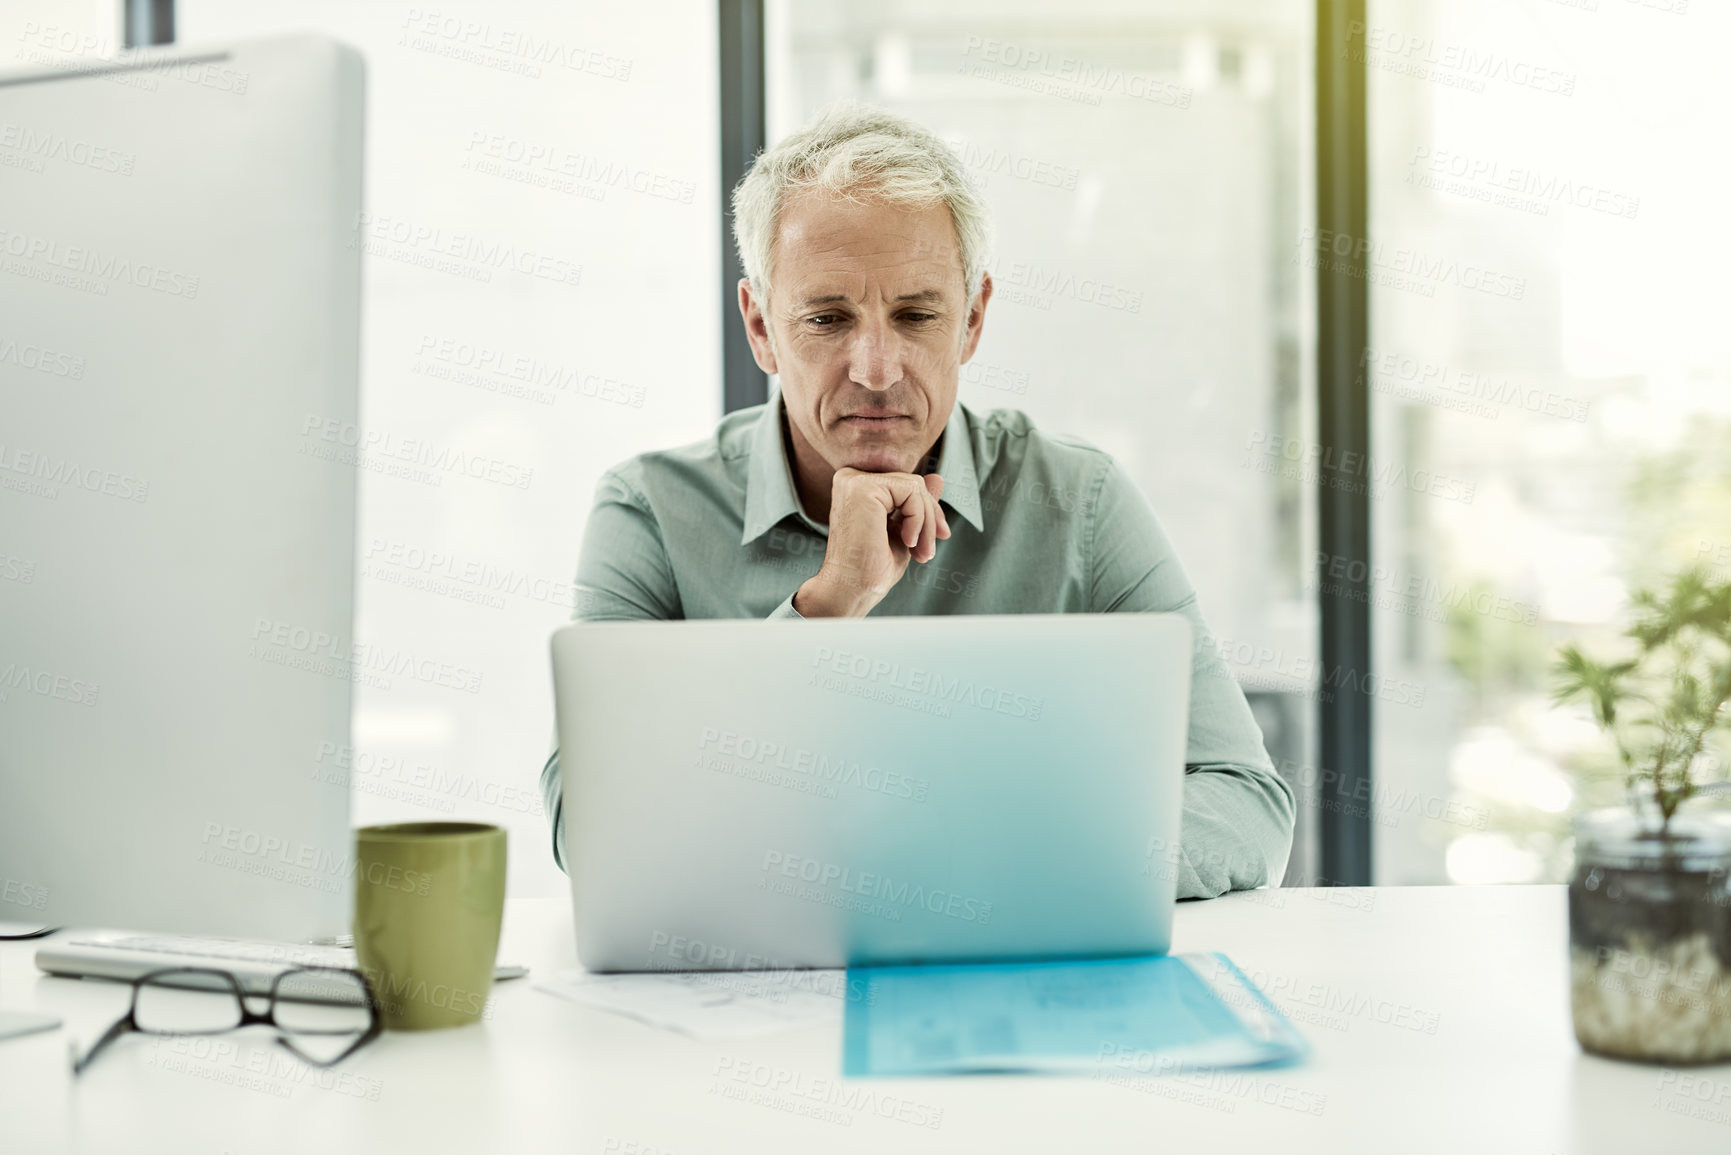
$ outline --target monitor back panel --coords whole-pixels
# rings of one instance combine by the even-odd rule
[[[1168,949],[1175,881],[1168,859],[1179,832],[1192,634],[1178,615],[979,616],[780,622],[586,623],[554,635],[566,844],[580,960],[595,970],[718,969],[1161,952]]]
[[[349,742],[356,468],[342,457],[357,431],[359,252],[351,243],[361,197],[363,64],[355,52],[317,37],[291,37],[211,49],[165,49],[122,65],[0,76],[0,119],[32,165],[5,168],[0,236],[0,883],[10,897],[0,916],[48,923],[294,937],[345,930],[353,885],[346,787],[315,779],[320,750]]]

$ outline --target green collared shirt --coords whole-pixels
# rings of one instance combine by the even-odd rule
[[[936,448],[951,532],[929,563],[913,563],[870,616],[950,614],[1176,612],[1188,617],[1196,635],[1180,851],[1158,869],[1176,869],[1178,897],[1212,897],[1228,890],[1279,884],[1290,851],[1294,818],[1293,793],[1274,771],[1240,687],[1221,662],[1188,580],[1149,503],[1109,455],[1078,438],[1043,432],[1018,410],[977,412],[957,401]],[[640,454],[602,475],[585,532],[577,572],[576,620],[747,618],[802,619],[791,603],[795,592],[823,563],[829,529],[809,518],[798,499],[783,433],[784,415],[779,392],[769,402],[724,416],[713,437],[675,449]],[[555,749],[540,778],[557,861],[564,866],[561,783]]]

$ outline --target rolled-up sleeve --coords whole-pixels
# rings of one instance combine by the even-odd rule
[[[1232,890],[1279,884],[1291,850],[1295,813],[1293,792],[1275,771],[1243,691],[1220,658],[1192,587],[1152,507],[1124,472],[1108,458],[1093,487],[1089,572],[1091,605],[1095,612],[1167,612],[1183,614],[1190,622],[1195,640],[1179,853],[1177,857],[1177,898],[1208,898]]]

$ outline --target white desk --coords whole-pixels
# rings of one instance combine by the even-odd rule
[[[75,1083],[66,1070],[68,1029],[85,1046],[124,1009],[124,987],[43,976],[33,968],[34,942],[0,944],[0,1008],[48,1010],[66,1018],[67,1029],[0,1043],[0,1150],[21,1155],[57,1152],[171,1152],[175,1155],[366,1152],[676,1153],[1228,1151],[1301,1152],[1644,1153],[1731,1152],[1731,1064],[1687,1074],[1585,1057],[1574,1044],[1567,1017],[1565,896],[1561,887],[1264,891],[1179,906],[1175,950],[1224,949],[1298,1021],[1316,1047],[1309,1064],[1288,1070],[1114,1083],[1090,1078],[986,1077],[921,1080],[849,1080],[826,1092],[839,1071],[840,1027],[822,1027],[740,1041],[699,1042],[551,997],[520,980],[498,986],[491,1018],[480,1026],[427,1034],[387,1034],[338,1068],[342,1082],[327,1088],[269,1072],[283,1054],[258,1028],[223,1037],[233,1051],[211,1051],[212,1041],[160,1043],[135,1035],[117,1042]],[[545,970],[575,965],[565,902],[534,900],[509,903],[501,959]],[[740,1101],[751,1085],[725,1077],[730,1070],[784,1087],[775,1102]],[[845,1096],[876,1092],[883,1115]],[[904,1101],[906,1118],[936,1117],[936,1129],[895,1117]]]

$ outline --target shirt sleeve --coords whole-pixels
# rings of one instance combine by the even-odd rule
[[[671,563],[650,502],[615,471],[609,471],[599,482],[580,550],[573,619],[577,621],[670,620],[684,618]],[[562,816],[562,788],[556,726],[551,750],[540,776],[540,789],[551,828],[555,863],[565,870],[564,835]],[[805,620],[792,606],[793,593],[767,615],[767,620]]]
[[[1117,464],[1108,459],[1097,482],[1089,545],[1091,608],[1096,612],[1166,612],[1183,614],[1190,622],[1195,640],[1179,853],[1176,857],[1177,898],[1209,898],[1230,890],[1280,884],[1291,849],[1295,812],[1293,791],[1275,771],[1243,691],[1218,654],[1216,643],[1201,613],[1194,590],[1150,504]]]

